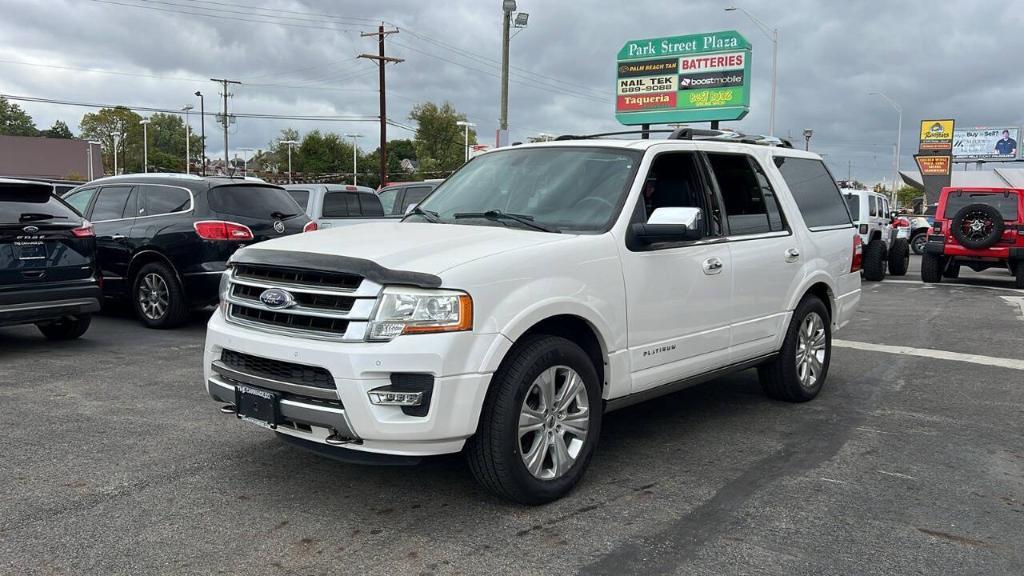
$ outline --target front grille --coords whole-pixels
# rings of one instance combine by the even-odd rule
[[[355,297],[330,294],[299,292],[292,292],[296,302],[301,307],[318,310],[342,312],[343,313],[350,311],[355,301]],[[240,284],[234,284],[232,288],[232,295],[239,299],[258,302],[260,294],[267,289],[262,287]]]
[[[329,389],[335,389],[334,381],[329,371],[323,368],[264,358],[225,349],[221,354],[221,362],[227,367],[242,373],[267,379],[280,381],[292,384]]]
[[[359,341],[364,337],[380,288],[372,282],[364,282],[362,277],[349,273],[275,267],[256,264],[238,264],[232,266],[228,277],[230,284],[227,296],[227,320],[253,328],[294,336],[328,340]],[[268,306],[261,301],[261,294],[270,289],[287,292],[285,305],[274,307]]]
[[[233,317],[243,320],[286,329],[291,329],[325,333],[343,336],[348,328],[349,321],[345,319],[338,319],[301,315],[292,313],[268,310],[235,304],[231,304],[230,313]]]
[[[235,265],[235,277],[245,279],[276,284],[285,284],[315,288],[324,288],[350,291],[356,289],[362,281],[362,277],[351,274],[265,266],[245,264]]]

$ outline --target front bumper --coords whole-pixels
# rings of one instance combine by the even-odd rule
[[[276,427],[277,433],[325,445],[340,438],[350,440],[336,450],[355,450],[400,456],[424,456],[461,451],[466,439],[474,433],[492,374],[483,371],[484,359],[507,349],[510,343],[500,334],[476,334],[471,332],[401,336],[387,343],[342,343],[271,334],[228,323],[218,309],[208,324],[204,363],[204,373],[208,394],[220,403],[233,404],[237,382],[286,393],[280,404],[280,415],[289,424]],[[336,389],[316,389],[255,379],[250,375],[233,373],[219,361],[225,349],[257,357],[327,369]],[[408,415],[400,407],[371,405],[367,394],[368,390],[390,385],[393,373],[429,374],[435,379],[427,413],[423,416]]]

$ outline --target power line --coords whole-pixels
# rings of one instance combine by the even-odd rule
[[[181,109],[171,109],[152,107],[121,104],[101,104],[37,97],[22,96],[7,94],[0,94],[0,96],[8,100],[101,109],[102,108],[126,108],[133,111],[137,111],[167,113],[176,115],[181,113]],[[316,115],[295,115],[260,113],[234,113],[233,116],[240,118],[288,120],[330,122],[378,122],[378,116],[338,116]],[[206,116],[217,116],[216,112],[208,112]]]
[[[308,24],[300,24],[283,21],[279,18],[267,20],[260,20],[236,16],[220,15],[201,12],[196,12],[183,9],[189,7],[170,3],[163,3],[172,6],[176,6],[182,9],[175,10],[170,8],[163,8],[154,6],[135,4],[113,0],[89,0],[97,3],[144,9],[168,13],[182,14],[227,20],[235,22],[240,21],[256,23],[281,25],[286,26],[309,29],[315,29],[345,32],[356,32],[352,29],[344,29],[336,27]]]

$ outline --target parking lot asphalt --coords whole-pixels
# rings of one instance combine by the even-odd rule
[[[32,327],[0,329],[0,573],[7,574],[781,574],[1023,574],[1024,570],[1024,370],[963,361],[836,346],[827,384],[817,400],[797,406],[764,398],[752,370],[607,415],[596,454],[584,481],[566,499],[531,509],[499,501],[477,486],[460,456],[440,457],[414,467],[366,467],[333,462],[282,444],[268,432],[219,413],[204,391],[200,372],[205,318],[199,313],[187,327],[172,331],[147,330],[125,314],[97,316],[87,336],[76,342],[49,343]],[[915,259],[908,277],[865,284],[859,315],[836,339],[855,342],[1023,360],[1024,310],[1006,272],[963,273],[965,284],[921,285]]]

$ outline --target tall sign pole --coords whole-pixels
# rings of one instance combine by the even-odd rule
[[[357,58],[364,58],[377,61],[379,69],[379,107],[380,129],[380,152],[379,156],[380,186],[384,186],[387,180],[387,126],[386,103],[386,79],[385,66],[388,62],[395,63],[403,62],[403,59],[385,56],[385,37],[391,34],[398,33],[399,29],[386,30],[382,23],[378,28],[377,32],[360,33],[362,37],[376,36],[378,40],[378,51],[377,55],[367,54],[360,54]]]
[[[224,149],[225,170],[227,171],[230,165],[228,143],[228,130],[229,126],[228,105],[228,99],[230,95],[228,89],[228,85],[233,84],[240,85],[242,82],[226,79],[217,79],[211,78],[211,81],[222,83],[223,109],[223,123]]]

